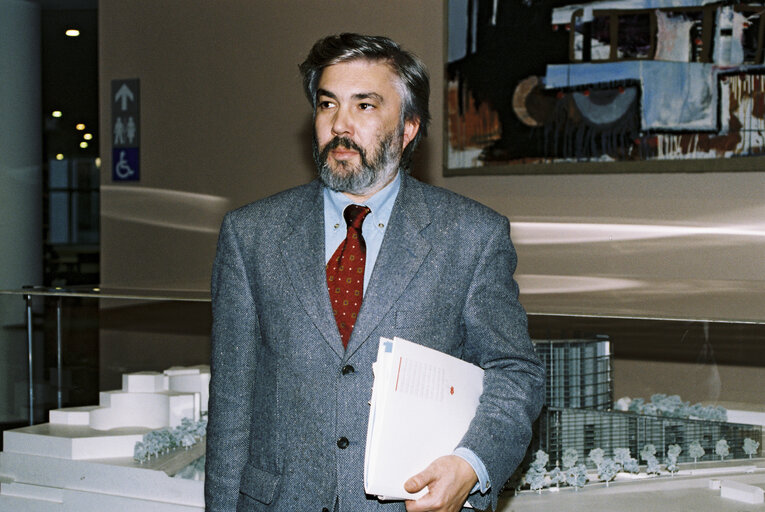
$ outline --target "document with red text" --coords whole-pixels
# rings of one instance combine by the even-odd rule
[[[385,500],[417,499],[426,493],[426,489],[417,494],[410,494],[404,490],[404,483],[439,457],[451,454],[467,430],[477,408],[483,385],[483,370],[477,366],[436,350],[399,338],[381,338],[376,361],[373,365],[374,377],[365,454],[364,481],[366,492]]]

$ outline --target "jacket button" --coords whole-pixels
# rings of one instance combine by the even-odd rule
[[[348,447],[349,445],[349,441],[346,437],[342,437],[337,440],[337,445],[340,449],[344,449]]]
[[[353,366],[349,365],[346,365],[342,367],[341,371],[343,375],[347,375],[355,372],[355,368]]]

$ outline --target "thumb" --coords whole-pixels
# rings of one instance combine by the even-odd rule
[[[404,489],[408,492],[413,494],[418,492],[427,486],[428,483],[432,480],[432,476],[429,471],[429,467],[427,469],[415,475],[405,482]]]

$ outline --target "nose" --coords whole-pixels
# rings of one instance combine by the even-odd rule
[[[352,135],[352,131],[353,123],[351,115],[346,109],[341,107],[337,109],[334,116],[331,129],[334,136],[348,136]]]

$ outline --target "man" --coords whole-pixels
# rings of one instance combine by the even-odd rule
[[[319,40],[300,67],[314,116],[314,154],[320,179],[251,204],[228,214],[222,225],[212,281],[213,308],[212,371],[207,448],[206,504],[209,511],[432,511],[457,511],[467,499],[479,509],[496,508],[498,491],[523,457],[542,401],[543,370],[533,351],[513,275],[515,258],[506,218],[471,200],[419,182],[408,176],[411,155],[429,125],[427,72],[420,61],[387,38],[344,34]],[[455,453],[440,458],[405,484],[410,493],[428,486],[428,493],[416,501],[383,503],[363,492],[363,462],[374,362],[380,337],[399,336],[462,358],[485,369],[484,391],[475,417]]]

